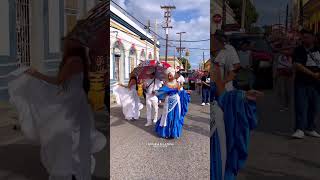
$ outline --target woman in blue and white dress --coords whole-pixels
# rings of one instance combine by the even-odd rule
[[[180,90],[179,84],[177,82],[175,78],[175,70],[171,67],[166,70],[167,80],[163,87],[162,87],[157,91],[157,95],[159,99],[164,100],[164,105],[163,112],[155,127],[155,130],[158,135],[163,138],[179,138],[181,135],[184,122],[184,118],[188,111],[188,105],[190,101],[190,91]]]
[[[211,154],[210,158],[211,180],[236,180],[236,177],[240,169],[244,167],[245,162],[248,156],[248,147],[250,135],[250,130],[253,130],[257,126],[256,109],[256,99],[264,94],[256,90],[245,91],[239,90],[225,91],[225,85],[221,79],[220,70],[217,64],[214,66],[214,70],[212,74],[213,83],[211,84],[212,94],[214,96],[210,111],[211,129],[210,148]]]

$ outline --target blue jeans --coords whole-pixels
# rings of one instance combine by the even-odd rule
[[[211,88],[202,88],[202,102],[205,103],[209,103],[210,89]]]
[[[311,131],[315,129],[315,119],[320,107],[320,95],[318,90],[313,86],[306,86],[299,83],[295,83],[295,105],[296,129],[305,130]]]

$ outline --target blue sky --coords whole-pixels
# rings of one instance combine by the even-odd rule
[[[172,13],[172,21],[171,25],[174,27],[169,32],[169,40],[178,40],[179,36],[175,33],[184,31],[188,33],[182,35],[182,40],[195,40],[210,39],[210,0],[196,0],[198,1],[190,0],[113,0],[115,2],[142,22],[146,23],[149,18],[151,21],[151,25],[154,26],[155,19],[159,23],[165,21],[163,17],[164,13],[159,6],[164,5],[175,5],[176,9]],[[202,58],[203,50],[190,49],[190,62],[193,68],[198,68],[200,61],[202,62]],[[206,41],[204,42],[198,42],[194,43],[188,42],[183,42],[182,45],[183,47],[192,48],[210,49],[210,41]],[[165,55],[165,40],[160,40],[161,47],[160,51],[160,55],[163,56]],[[166,37],[165,36],[164,28],[163,30],[159,24],[157,33],[162,37]],[[168,54],[173,56],[175,48],[170,47]],[[205,59],[209,59],[209,50],[204,50],[205,54]],[[170,44],[174,46],[178,46],[180,44],[175,42],[170,42]],[[178,54],[176,51],[176,57]]]

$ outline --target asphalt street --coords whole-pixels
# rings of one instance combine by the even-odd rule
[[[316,180],[320,180],[320,139],[309,137],[305,137],[305,139],[295,139],[291,138],[291,135],[294,131],[294,118],[293,107],[288,111],[281,112],[280,109],[278,99],[272,91],[267,91],[264,98],[260,99],[258,102],[258,112],[259,124],[257,129],[252,132],[248,159],[246,166],[239,174],[238,180]],[[320,128],[320,120],[318,119],[316,122]],[[318,133],[320,130],[318,127]]]
[[[183,135],[178,139],[163,139],[158,137],[154,131],[154,126],[145,127],[146,119],[146,108],[143,109],[139,120],[131,122],[125,120],[120,107],[115,107],[111,108],[111,121],[110,128],[111,138],[110,142],[111,156],[111,179],[114,180],[199,180],[205,180],[209,179],[210,170],[209,137],[209,106],[201,107],[200,96],[193,92],[191,103],[189,107],[189,111],[185,119],[185,123],[183,129]],[[161,108],[158,112],[162,112]]]

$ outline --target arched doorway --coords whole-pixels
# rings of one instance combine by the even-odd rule
[[[148,59],[151,60],[152,60],[152,56],[151,52],[149,52]]]
[[[140,54],[140,64],[141,62],[146,60],[146,54],[144,50],[143,48]]]
[[[136,66],[137,64],[137,56],[136,49],[134,45],[134,43],[130,49],[129,55],[130,69],[130,74]]]
[[[123,45],[120,40],[119,40],[115,42],[113,50],[113,80],[117,82],[122,83],[124,82],[125,70],[125,60],[124,62],[125,55],[124,50],[125,52]]]

